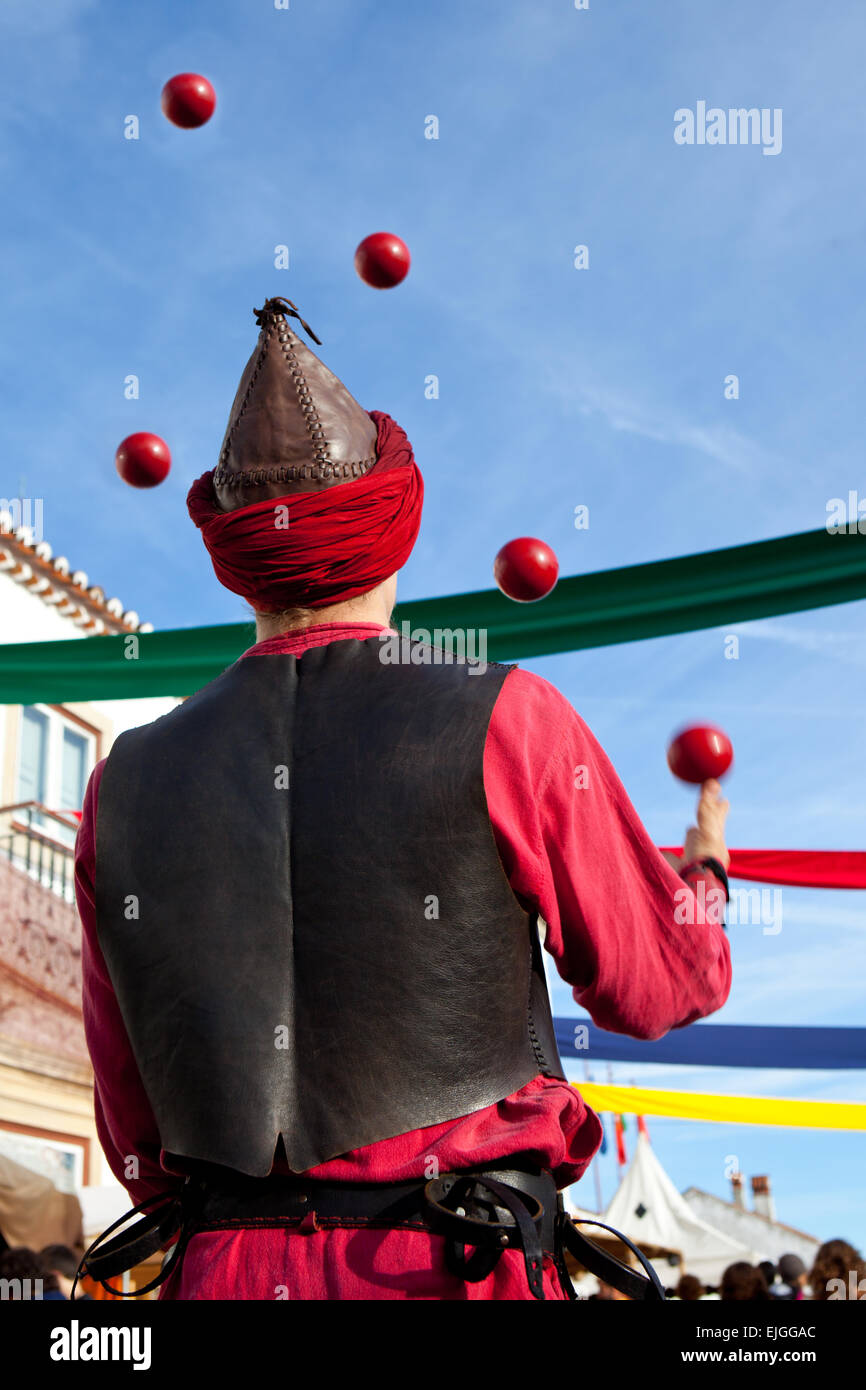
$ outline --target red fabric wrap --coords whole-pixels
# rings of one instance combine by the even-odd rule
[[[338,603],[369,591],[405,565],[419,532],[423,499],[423,480],[406,433],[388,414],[373,410],[369,414],[377,426],[377,463],[365,477],[316,492],[290,494],[280,499],[268,499],[225,514],[217,505],[212,486],[213,470],[206,472],[192,485],[187,497],[188,512],[201,533],[221,585],[248,599],[259,612],[275,612],[294,606],[315,608]],[[275,507],[288,507],[288,527],[274,525]]]
[[[754,849],[731,849],[728,877],[737,879],[781,885],[820,888],[853,889],[866,889],[866,851],[821,851]],[[669,851],[681,856],[683,847],[666,847]]]

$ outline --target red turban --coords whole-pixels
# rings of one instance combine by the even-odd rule
[[[212,486],[213,470],[206,472],[192,485],[187,497],[188,513],[201,532],[220,584],[248,599],[259,612],[275,612],[292,607],[315,608],[339,603],[369,591],[402,567],[410,555],[419,531],[423,498],[423,480],[406,433],[388,414],[371,410],[370,417],[377,426],[377,464],[364,476],[321,491],[294,493],[225,512],[217,505]],[[279,517],[288,513],[288,524],[275,524]]]

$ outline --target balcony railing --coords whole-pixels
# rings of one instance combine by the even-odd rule
[[[0,855],[39,883],[67,901],[74,902],[74,877],[73,854],[78,822],[73,813],[53,811],[35,800],[0,807]]]

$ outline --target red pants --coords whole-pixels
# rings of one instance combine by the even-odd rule
[[[447,1271],[444,1260],[445,1238],[420,1231],[340,1228],[302,1234],[282,1227],[208,1232],[192,1237],[180,1268],[160,1289],[160,1298],[191,1300],[375,1300],[387,1299],[458,1300],[531,1300],[521,1251],[504,1250],[490,1276],[478,1283],[467,1283]],[[546,1300],[566,1301],[552,1260],[545,1256],[543,1278]]]

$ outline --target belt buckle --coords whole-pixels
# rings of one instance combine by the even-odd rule
[[[532,1195],[494,1179],[465,1175],[448,1175],[432,1180],[424,1186],[424,1199],[430,1211],[434,1230],[439,1226],[448,1239],[446,1247],[446,1265],[452,1273],[470,1282],[479,1282],[489,1275],[506,1247],[515,1246],[522,1251],[530,1292],[534,1298],[543,1300],[543,1256],[540,1237],[540,1227],[544,1212],[542,1204]],[[466,1243],[476,1248],[468,1261],[464,1253]],[[487,1190],[486,1199],[472,1189]],[[513,1203],[510,1208],[496,1202],[498,1196],[502,1202]],[[491,1210],[498,1219],[489,1219]]]
[[[469,1175],[448,1174],[427,1182],[424,1189],[424,1197],[433,1214],[445,1224],[456,1230],[455,1222],[460,1222],[464,1243],[490,1245],[494,1232],[499,1231],[499,1245],[504,1248],[511,1244],[511,1233],[515,1232],[517,1223],[513,1213],[496,1202],[496,1193],[488,1187],[485,1179]],[[542,1205],[528,1193],[511,1188],[528,1209],[530,1218],[537,1226],[543,1214]],[[478,1188],[487,1190],[488,1196],[480,1195]]]

